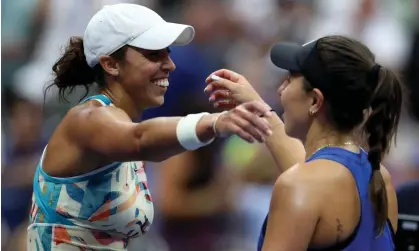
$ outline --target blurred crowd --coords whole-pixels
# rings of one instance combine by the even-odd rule
[[[62,51],[70,36],[82,36],[90,17],[104,5],[119,2],[137,3],[154,9],[168,21],[189,23],[196,28],[196,36],[193,43],[185,47],[172,49],[172,57],[178,68],[170,77],[170,86],[163,106],[146,112],[139,120],[162,116],[176,116],[212,110],[204,93],[205,79],[213,70],[228,68],[245,75],[270,105],[281,112],[276,91],[285,72],[274,68],[269,59],[269,50],[274,42],[282,40],[304,43],[328,34],[342,34],[357,38],[367,44],[376,55],[378,62],[399,72],[407,88],[405,109],[397,140],[385,162],[392,175],[395,187],[419,178],[419,86],[419,0],[125,0],[1,0],[1,37],[2,151],[1,182],[2,201],[1,216],[2,250],[25,250],[26,232],[32,189],[33,174],[42,151],[53,130],[70,106],[76,104],[85,93],[83,89],[76,89],[68,104],[59,102],[55,88],[45,93],[45,88],[52,79],[51,67]],[[214,250],[255,250],[260,227],[268,210],[272,184],[279,174],[267,150],[260,144],[248,144],[233,137],[195,151],[178,155],[162,163],[148,163],[146,167],[157,216],[142,250],[176,251],[181,250],[199,251]]]

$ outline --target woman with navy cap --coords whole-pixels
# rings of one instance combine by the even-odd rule
[[[327,36],[301,46],[288,43],[276,44],[271,51],[272,62],[278,67],[289,71],[289,75],[278,89],[279,97],[284,110],[283,121],[276,115],[266,119],[273,128],[273,134],[267,138],[266,144],[283,172],[276,181],[273,190],[269,212],[262,228],[258,250],[267,251],[339,250],[374,251],[383,251],[394,250],[393,236],[397,226],[397,199],[387,171],[380,163],[387,152],[398,125],[402,106],[402,91],[401,86],[394,73],[376,63],[373,53],[363,44],[355,40],[341,36]],[[246,101],[255,100],[263,101],[243,76],[227,70],[219,70],[207,79],[208,84],[206,91],[212,94],[210,100],[216,105],[228,108]],[[365,150],[361,145],[367,145]]]

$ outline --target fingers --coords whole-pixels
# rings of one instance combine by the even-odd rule
[[[254,139],[251,135],[242,129],[238,126],[234,124],[231,124],[230,127],[231,132],[232,132],[237,135],[241,138],[249,143],[254,143],[255,140]]]
[[[216,108],[221,108],[227,110],[229,110],[237,106],[237,103],[235,99],[233,97],[232,99],[232,94],[230,91],[226,90],[222,89],[224,90],[218,90],[212,93],[209,99],[209,102]]]
[[[270,136],[272,133],[270,126],[270,125],[265,118],[262,118],[251,112],[244,109],[244,108],[240,106],[233,110],[233,113],[235,113],[248,122],[247,126],[249,127],[249,130],[251,130],[250,127],[254,128],[258,131],[259,135],[261,131],[262,135],[260,136]]]
[[[240,131],[236,133],[238,134],[243,133],[249,134],[251,137],[251,138],[256,140],[261,143],[265,141],[265,139],[263,135],[263,133],[259,132],[250,122],[238,116],[235,116],[234,118],[234,122],[240,129]]]
[[[261,102],[255,101],[251,101],[253,102],[249,102],[242,104],[244,108],[248,110],[253,113],[258,113],[256,114],[262,115],[267,117],[272,116],[271,107],[266,104]]]
[[[231,116],[234,123],[239,126],[242,130],[250,135],[255,139],[260,142],[265,142],[266,138],[272,134],[269,123],[263,118],[258,117],[256,114],[250,112],[239,106],[233,110]]]
[[[229,110],[235,108],[237,105],[235,101],[230,99],[226,99],[222,100],[217,100],[213,102],[214,109],[215,108],[219,108],[225,110]]]
[[[222,78],[226,79],[233,82],[238,82],[240,78],[240,74],[237,73],[230,70],[224,69],[220,69],[210,74],[208,78],[206,79],[206,83],[209,83],[213,81],[212,76],[214,75],[219,77]]]
[[[205,87],[204,92],[207,94],[209,94],[215,91],[220,89],[227,90],[229,90],[223,87],[224,85],[221,83],[217,81],[214,81],[212,82]]]
[[[210,96],[209,101],[212,102],[219,100],[225,100],[230,98],[232,94],[231,92],[227,90],[221,89],[222,90],[217,90],[213,92]]]
[[[205,87],[204,92],[209,93],[215,90],[220,89],[224,89],[228,90],[232,92],[236,92],[235,91],[238,86],[238,84],[227,79],[221,78],[220,78],[216,80],[210,80],[213,82],[208,82],[208,84],[206,88]]]

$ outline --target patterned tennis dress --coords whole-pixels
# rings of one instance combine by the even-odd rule
[[[153,220],[154,212],[153,204],[148,187],[144,165],[142,161],[114,163],[84,175],[68,178],[61,178],[51,177],[42,170],[42,162],[46,147],[36,170],[33,187],[32,207],[30,213],[30,224],[28,228],[27,246],[29,251],[74,250],[86,251],[91,250],[127,250],[130,239],[138,237],[147,232]],[[112,105],[111,100],[103,95],[97,95],[88,98],[82,102],[93,99],[104,105]]]

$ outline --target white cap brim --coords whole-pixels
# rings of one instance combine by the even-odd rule
[[[166,22],[164,22],[149,29],[136,38],[129,42],[128,45],[143,49],[152,50],[160,50],[168,47],[173,45],[178,46],[186,45],[190,43],[193,39],[195,34],[194,28],[192,26],[181,24]]]

